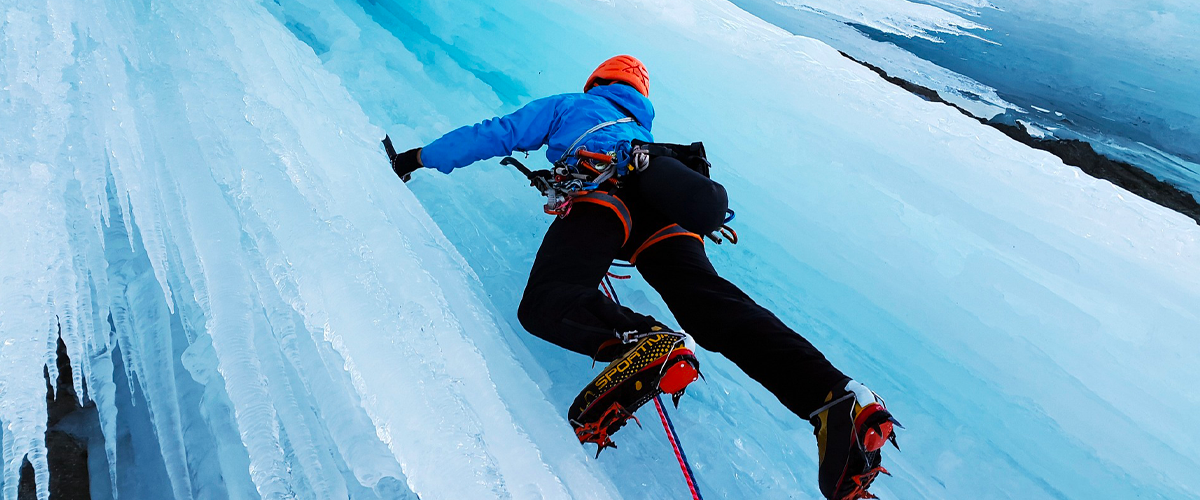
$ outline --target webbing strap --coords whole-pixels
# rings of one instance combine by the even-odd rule
[[[678,236],[689,236],[695,238],[703,243],[703,239],[699,235],[687,231],[677,224],[672,224],[656,232],[648,238],[637,248],[628,261],[632,264],[636,264],[637,257],[644,251],[653,245],[668,238]]]
[[[632,222],[630,214],[626,206],[619,198],[604,192],[593,191],[581,195],[575,196],[572,200],[573,203],[592,203],[607,207],[613,210],[620,220],[623,226],[624,231],[623,246],[628,240],[631,232]]]
[[[635,121],[632,117],[627,116],[616,120],[605,122],[597,125],[589,129],[578,137],[564,152],[562,156],[560,157],[559,162],[566,160],[569,156],[575,152],[575,149],[584,138],[592,133],[609,126],[621,123],[627,123]]]

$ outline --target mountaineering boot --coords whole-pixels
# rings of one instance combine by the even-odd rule
[[[568,418],[581,443],[594,443],[598,444],[597,455],[605,448],[616,447],[610,436],[622,427],[631,418],[638,422],[632,413],[661,393],[672,394],[676,405],[686,386],[699,377],[699,364],[695,354],[695,344],[691,336],[682,332],[675,332],[656,326],[650,332],[625,334],[621,340],[627,350],[604,368],[598,376],[582,390],[569,409]]]
[[[844,386],[834,388],[825,398],[825,404],[809,416],[818,442],[819,461],[819,483],[822,494],[830,500],[851,500],[877,498],[867,491],[875,478],[880,473],[891,475],[881,465],[881,449],[888,440],[898,449],[893,426],[903,427],[891,415],[886,408],[883,399],[860,383],[848,379]]]

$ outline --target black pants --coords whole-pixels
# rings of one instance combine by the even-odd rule
[[[648,283],[658,291],[680,325],[705,349],[722,354],[777,396],[784,405],[804,419],[823,403],[824,395],[845,378],[814,346],[716,272],[706,256],[702,239],[673,225],[683,216],[669,217],[660,208],[674,195],[657,192],[630,183],[615,193],[633,221],[623,221],[621,211],[602,203],[576,203],[568,216],[552,223],[538,252],[517,314],[522,325],[532,334],[567,349],[593,357],[603,343],[614,338],[617,332],[646,331],[660,322],[613,302],[597,288],[614,259],[631,260]],[[694,195],[679,203],[695,202]]]

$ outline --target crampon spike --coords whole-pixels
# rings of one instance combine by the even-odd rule
[[[598,445],[596,457],[606,448],[617,448],[616,444],[610,439],[609,428],[618,427],[632,418],[641,428],[640,420],[618,403],[613,403],[602,415],[597,421],[581,425],[575,429],[577,437],[581,443],[594,443]]]
[[[867,491],[878,474],[882,473],[890,476],[891,475],[883,466],[878,466],[862,474],[849,477],[855,486],[851,491],[839,499],[841,500],[849,500],[874,499],[878,497]]]
[[[598,458],[601,452],[605,449],[610,448],[617,449],[617,446],[611,439],[604,443],[598,443],[597,451],[594,458]]]
[[[591,423],[576,429],[577,438],[583,443],[594,443],[598,445],[596,453],[597,458],[602,451],[607,448],[617,448],[616,444],[611,440],[606,429],[598,426],[597,423]]]

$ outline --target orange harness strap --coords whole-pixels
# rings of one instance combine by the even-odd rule
[[[623,226],[624,234],[623,245],[628,241],[632,225],[630,213],[624,203],[618,198],[607,193],[595,191],[576,196],[572,199],[573,203],[592,203],[607,207],[613,210],[620,220]]]
[[[703,239],[698,235],[685,230],[677,224],[673,224],[657,231],[638,247],[629,260],[630,264],[636,264],[636,260],[638,255],[653,245],[668,238],[678,236],[687,236],[695,238],[703,243]]]

